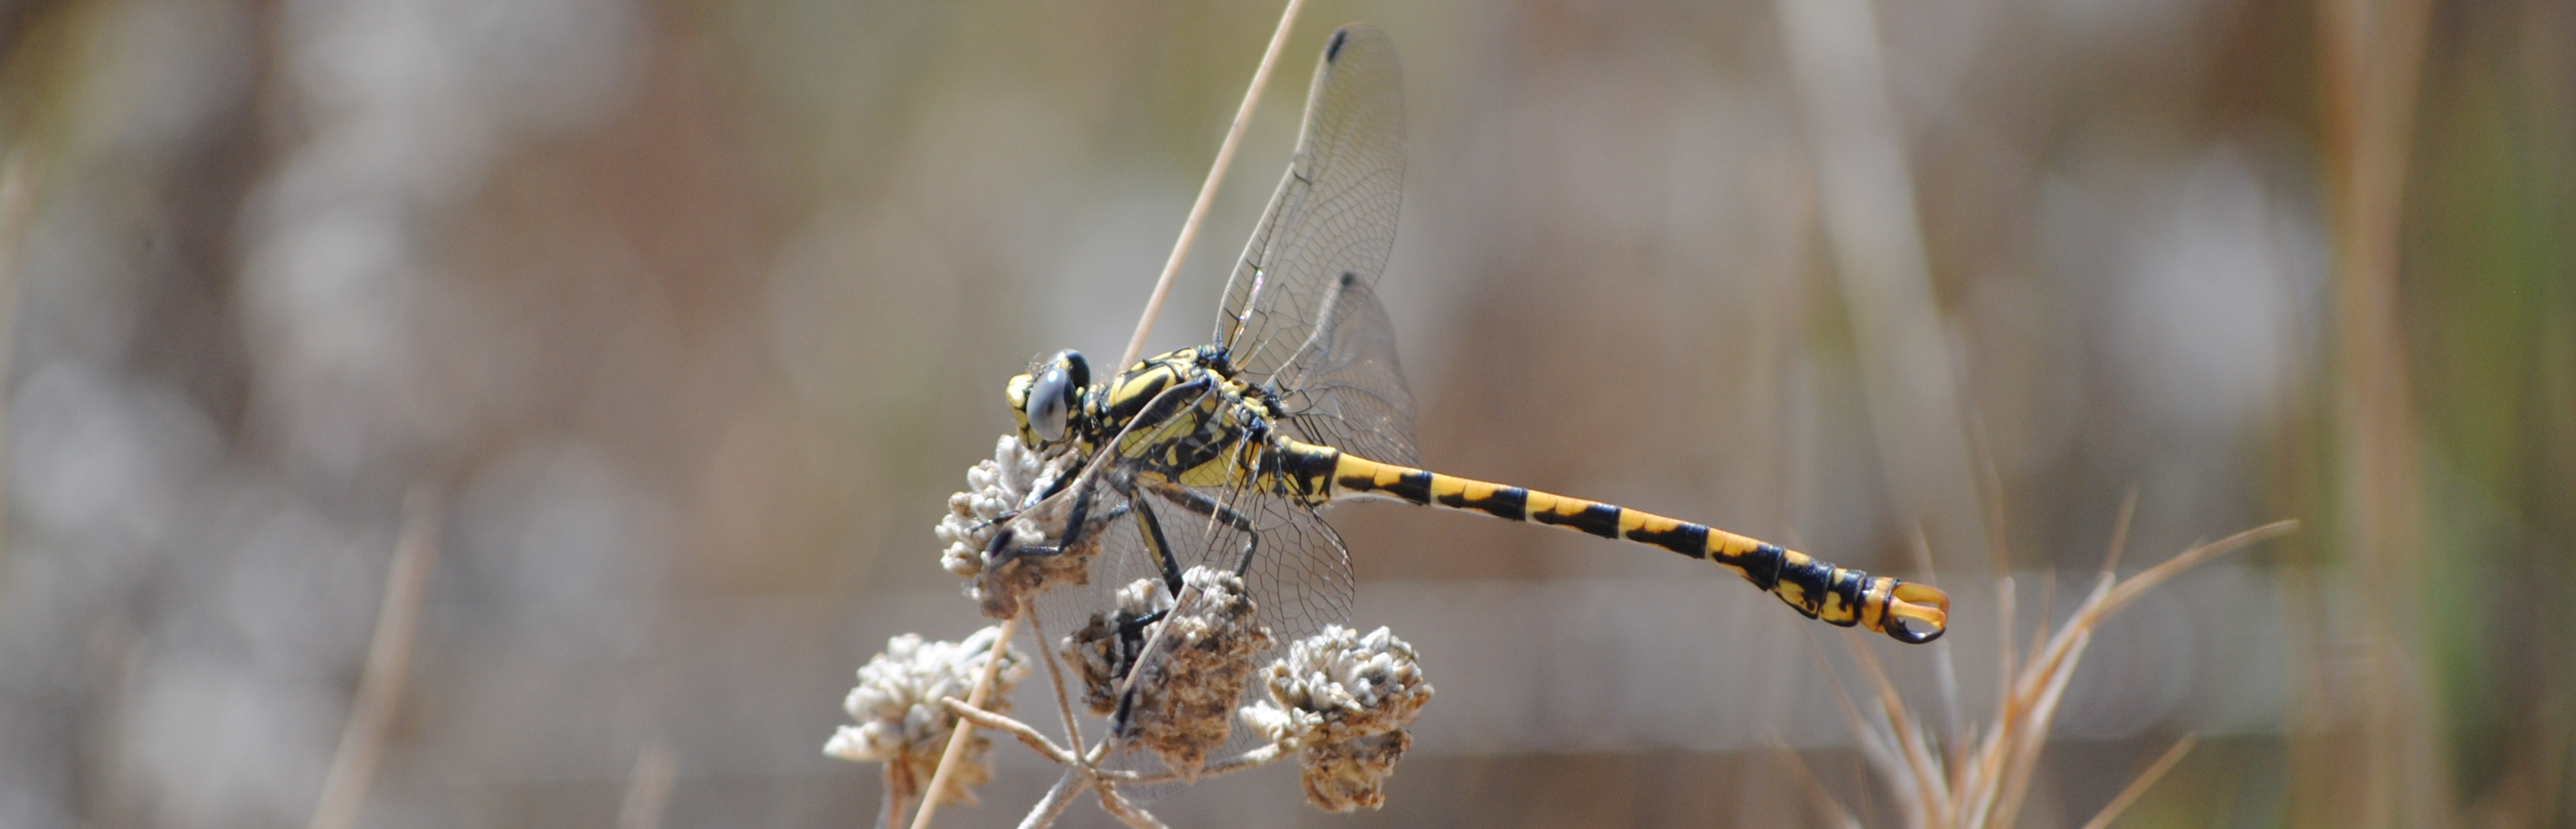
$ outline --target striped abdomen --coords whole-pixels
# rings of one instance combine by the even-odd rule
[[[1798,552],[1725,531],[1618,506],[1378,462],[1325,447],[1283,439],[1281,468],[1305,497],[1315,500],[1376,497],[1560,527],[1593,535],[1648,544],[1725,567],[1810,617],[1841,626],[1858,626],[1911,643],[1929,642],[1944,633],[1949,599],[1940,589],[1825,563]]]

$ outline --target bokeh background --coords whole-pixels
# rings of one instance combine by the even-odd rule
[[[1873,827],[1897,820],[1834,701],[1868,646],[1943,734],[1984,722],[1996,690],[1998,574],[2015,576],[2020,639],[2092,584],[2125,496],[2138,499],[2123,568],[2279,517],[2303,530],[2168,584],[2104,628],[2068,693],[2024,826],[2078,826],[2179,735],[2203,740],[2118,826],[2570,826],[2576,583],[2576,6],[2559,0],[1802,0],[1316,3],[1309,6],[1152,346],[1202,342],[1225,269],[1286,158],[1312,57],[1335,24],[1366,19],[1389,31],[1405,61],[1411,155],[1401,239],[1385,281],[1432,466],[1691,517],[1951,589],[1959,614],[1946,646],[1908,649],[1809,624],[1711,568],[1570,534],[1371,504],[1337,511],[1363,579],[1356,621],[1415,641],[1437,692],[1382,812],[1330,817],[1305,808],[1284,768],[1208,782],[1155,805],[1175,825],[1822,825],[1788,753]],[[309,821],[340,743],[401,538],[428,549],[417,624],[358,816],[360,826],[854,826],[874,819],[876,771],[821,756],[855,667],[898,632],[959,639],[982,623],[934,561],[944,499],[1010,422],[999,388],[1033,357],[1068,345],[1104,358],[1122,347],[1279,11],[1274,3],[499,0],[14,0],[0,3],[0,296],[6,296],[5,549],[0,549],[0,827],[256,827]],[[1010,825],[1054,774],[1007,744],[983,808],[944,811],[942,826]]]

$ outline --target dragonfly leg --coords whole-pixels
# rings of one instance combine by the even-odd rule
[[[1238,565],[1233,571],[1239,574],[1246,572],[1259,544],[1257,526],[1251,518],[1234,509],[1197,492],[1167,483],[1151,485],[1155,493],[1185,508],[1210,517],[1244,533],[1246,537]]]
[[[1167,607],[1136,617],[1119,619],[1115,630],[1116,646],[1111,679],[1121,690],[1111,718],[1113,731],[1124,735],[1127,731],[1136,694],[1123,690],[1138,661],[1143,655],[1147,628],[1169,617],[1171,608]]]
[[[1179,596],[1183,586],[1181,571],[1165,534],[1152,509],[1148,507],[1130,510],[1139,525],[1140,533],[1145,542],[1149,554],[1153,557],[1159,568],[1169,594],[1175,597]]]
[[[1090,533],[1078,524],[1070,526],[1058,543],[1045,545],[1013,545],[1014,533],[1007,528],[996,534],[985,551],[985,557],[990,566],[997,566],[1017,558],[1054,556],[1072,547]],[[1091,524],[1104,524],[1126,516],[1133,509],[1132,505],[1121,505],[1084,523]],[[992,523],[1007,523],[1012,516],[1005,516]]]

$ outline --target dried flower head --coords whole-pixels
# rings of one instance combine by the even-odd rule
[[[1169,607],[1170,602],[1159,579],[1138,579],[1118,591],[1114,609],[1091,615],[1084,627],[1064,637],[1062,650],[1082,685],[1084,705],[1094,714],[1105,716],[1116,710],[1118,686],[1138,655],[1150,623],[1146,621],[1151,615]]]
[[[845,707],[859,725],[840,727],[822,750],[828,755],[856,762],[887,762],[889,785],[903,788],[902,796],[910,797],[929,781],[958,718],[938,704],[943,697],[965,700],[992,653],[1001,631],[988,626],[961,642],[926,642],[916,634],[904,634],[889,640],[886,650],[857,670],[858,682],[845,700]],[[990,779],[987,753],[991,742],[979,734],[971,739],[964,765],[950,777],[951,785],[939,795],[943,801],[972,804],[971,787]],[[997,711],[1008,711],[1007,691],[1028,672],[1026,657],[1007,648],[987,708]]]
[[[1059,583],[1080,583],[1084,574],[1084,555],[1017,556],[995,568],[984,557],[1000,533],[1012,533],[1004,545],[1013,548],[1050,545],[1054,528],[1036,508],[1035,497],[1072,468],[1074,454],[1062,450],[1044,454],[1025,448],[1013,435],[999,438],[994,458],[979,462],[967,472],[968,489],[949,496],[950,511],[933,530],[945,546],[940,559],[944,569],[967,580],[965,588],[989,618],[1008,618],[1016,613],[1021,599]]]
[[[1240,576],[1223,570],[1195,566],[1183,575],[1184,594],[1163,620],[1145,628],[1143,646],[1127,684],[1128,695],[1121,706],[1120,736],[1158,756],[1170,769],[1191,776],[1206,763],[1207,754],[1226,740],[1234,711],[1254,673],[1253,658],[1271,645],[1268,630],[1256,623],[1256,604],[1245,594]]]
[[[1243,710],[1245,722],[1281,747],[1300,749],[1301,776],[1309,801],[1321,809],[1338,812],[1383,805],[1383,783],[1411,741],[1403,726],[1411,722],[1434,692],[1422,676],[1414,650],[1383,626],[1363,636],[1345,627],[1330,626],[1314,636],[1292,643],[1288,657],[1272,663],[1264,673],[1269,699]]]

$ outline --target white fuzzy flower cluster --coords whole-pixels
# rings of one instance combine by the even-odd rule
[[[1074,452],[1060,451],[1043,454],[1026,449],[1011,435],[998,439],[995,457],[976,464],[967,474],[969,490],[952,494],[949,513],[934,530],[946,545],[941,556],[943,568],[967,580],[963,586],[988,618],[1006,619],[1018,614],[1022,600],[1059,584],[1080,583],[1087,577],[1088,556],[1098,550],[1096,538],[1074,550],[1014,556],[994,567],[984,556],[998,534],[1009,533],[1014,537],[1003,545],[1013,550],[1049,547],[1066,520],[1067,498],[1044,504],[1035,495],[1049,490],[1059,475],[1069,474],[1076,458]]]
[[[983,572],[982,554],[1000,528],[999,520],[1007,513],[1025,509],[1029,498],[1044,478],[1051,478],[1049,459],[1025,447],[1011,434],[999,438],[994,458],[979,462],[967,472],[968,489],[949,496],[950,515],[944,516],[935,529],[936,536],[945,544],[941,559],[943,568],[962,578],[972,578]]]
[[[1329,626],[1319,634],[1291,644],[1289,655],[1266,668],[1264,681],[1270,698],[1241,712],[1246,723],[1282,747],[1300,750],[1301,776],[1309,801],[1320,808],[1337,812],[1383,805],[1383,783],[1411,741],[1403,726],[1411,722],[1434,691],[1423,679],[1414,650],[1383,626],[1363,636],[1341,626]]]
[[[859,725],[840,727],[822,750],[828,755],[851,761],[888,763],[888,780],[912,793],[928,783],[958,719],[938,702],[948,698],[965,700],[990,659],[1001,630],[987,626],[960,643],[927,641],[912,633],[889,639],[886,650],[857,670],[858,682],[846,699],[845,708]],[[972,803],[970,788],[989,779],[988,740],[979,734],[972,739],[967,756],[940,799],[951,802]],[[1007,648],[986,708],[1000,713],[1008,710],[1008,690],[1028,674],[1026,656]]]

